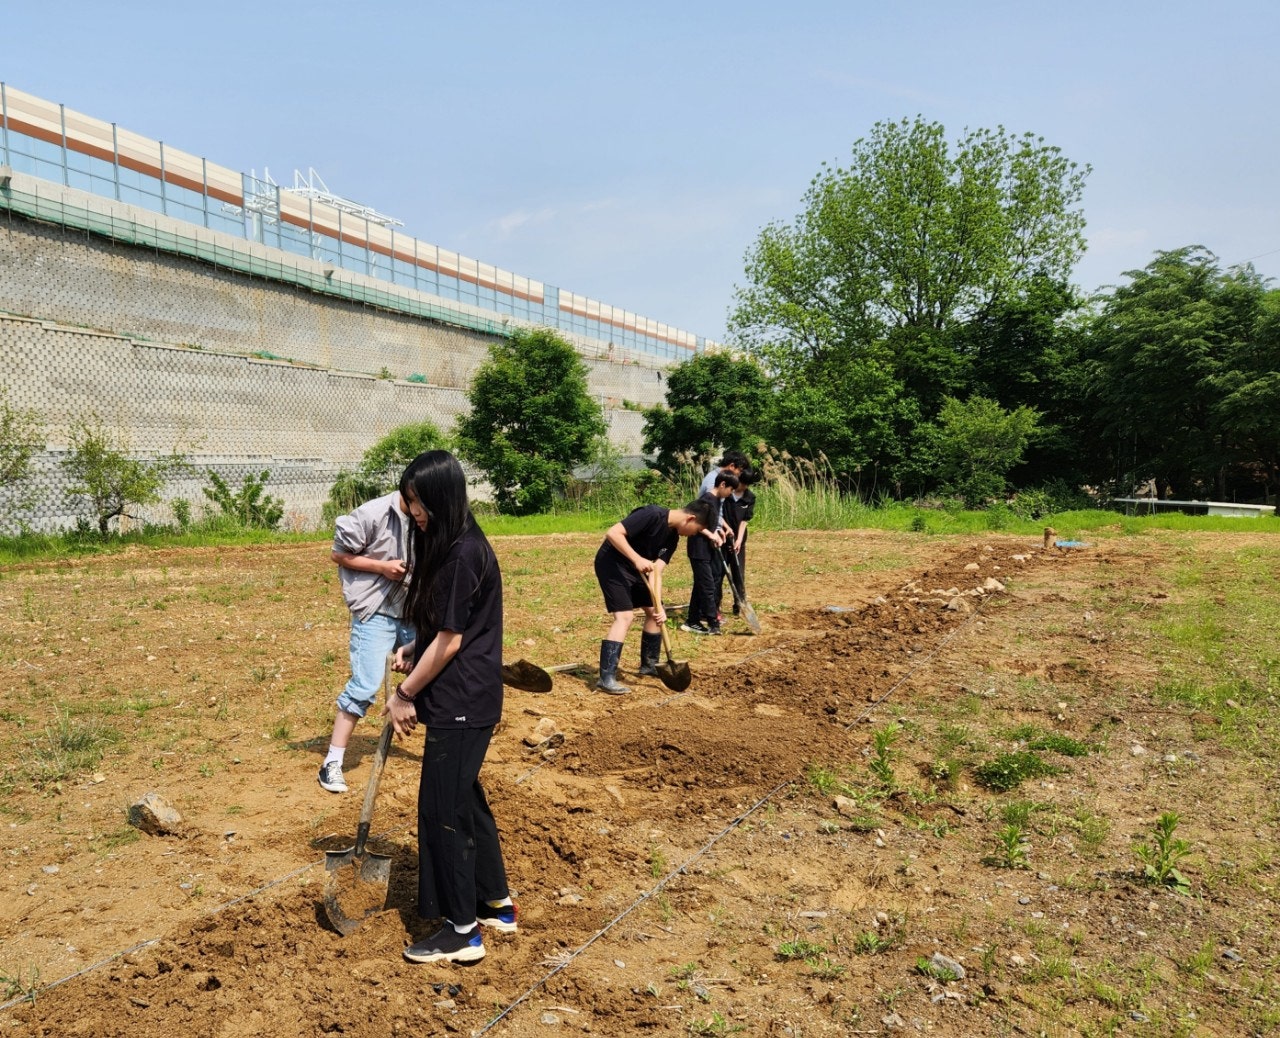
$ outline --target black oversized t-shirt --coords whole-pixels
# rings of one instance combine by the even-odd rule
[[[490,727],[500,720],[503,700],[502,665],[502,588],[500,571],[493,550],[479,529],[473,525],[455,543],[443,561],[434,588],[434,628],[419,631],[415,646],[418,658],[440,630],[459,632],[464,636],[456,654],[417,699],[417,717],[430,727],[457,729]]]
[[[668,525],[669,508],[658,505],[646,505],[635,509],[622,520],[628,543],[635,552],[644,559],[669,563],[678,544],[679,533]],[[618,574],[628,578],[637,575],[631,562],[606,539],[597,552],[597,571],[603,568],[615,570]]]

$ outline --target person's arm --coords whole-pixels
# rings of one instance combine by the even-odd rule
[[[647,575],[655,566],[654,562],[643,558],[632,548],[627,538],[627,532],[623,523],[619,521],[609,528],[606,534],[606,541],[612,545],[617,551],[630,561],[641,575]]]
[[[463,638],[462,632],[442,630],[432,639],[411,671],[384,707],[383,716],[389,716],[396,734],[402,736],[412,732],[417,722],[416,707],[412,700],[434,680],[459,651]]]
[[[368,572],[380,575],[391,581],[400,582],[406,574],[405,560],[397,559],[383,560],[371,558],[367,556],[343,552],[335,550],[331,552],[331,559],[340,567],[357,571]]]

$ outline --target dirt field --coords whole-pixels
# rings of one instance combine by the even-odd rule
[[[71,564],[8,568],[0,580],[3,869],[0,873],[0,1034],[54,1036],[554,1035],[559,1032],[752,1035],[1263,1034],[1279,1023],[1275,972],[1277,803],[1271,749],[1224,743],[1220,714],[1152,696],[1155,686],[1205,667],[1159,633],[1170,612],[1230,594],[1211,580],[1180,581],[1183,566],[1276,570],[1272,537],[1245,534],[1103,537],[1087,549],[1043,551],[1038,539],[849,533],[754,535],[749,580],[766,631],[757,637],[726,617],[727,638],[673,637],[696,677],[684,695],[632,675],[637,627],[622,664],[634,694],[616,699],[591,691],[597,643],[607,624],[589,568],[598,537],[496,539],[505,575],[508,657],[589,666],[557,677],[549,695],[511,691],[484,773],[521,911],[517,936],[488,935],[488,957],[473,967],[415,966],[400,951],[431,928],[416,920],[414,810],[421,743],[394,746],[377,801],[375,848],[394,856],[389,910],[344,939],[323,924],[323,850],[351,845],[378,725],[361,725],[348,755],[348,795],[326,794],[314,780],[345,671],[347,621],[325,545],[132,554]],[[1017,728],[1073,737],[1090,748],[1086,756],[1043,755],[1062,770],[1001,794],[978,785],[972,767],[1015,748]],[[1181,813],[1190,894],[1140,881],[1138,847],[1165,810]],[[149,837],[126,825],[126,807],[149,791],[167,797],[186,819],[181,835]],[[873,735],[898,722],[890,786],[873,775]],[[547,754],[523,742],[541,717],[553,718],[565,742]],[[1000,842],[1013,805],[1023,804],[1025,842]],[[927,965],[937,952],[963,965],[961,980]],[[70,757],[92,735],[101,743],[101,759]],[[687,590],[687,565],[674,567],[669,600]]]

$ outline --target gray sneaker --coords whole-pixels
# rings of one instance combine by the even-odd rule
[[[333,793],[345,793],[349,790],[343,775],[341,765],[335,760],[321,766],[318,775],[318,782],[323,789]]]

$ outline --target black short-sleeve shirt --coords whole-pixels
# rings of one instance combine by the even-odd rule
[[[461,632],[464,638],[456,654],[417,699],[417,715],[427,726],[452,729],[490,727],[500,720],[503,702],[502,663],[502,581],[495,554],[479,528],[472,526],[455,543],[443,561],[434,588],[435,628],[419,631],[415,646],[418,658],[439,631]]]
[[[659,505],[645,505],[635,509],[622,520],[628,544],[641,558],[669,563],[678,544],[679,533],[668,525],[669,508]],[[604,568],[615,569],[622,573],[637,574],[631,562],[606,539],[597,552],[597,572]]]

